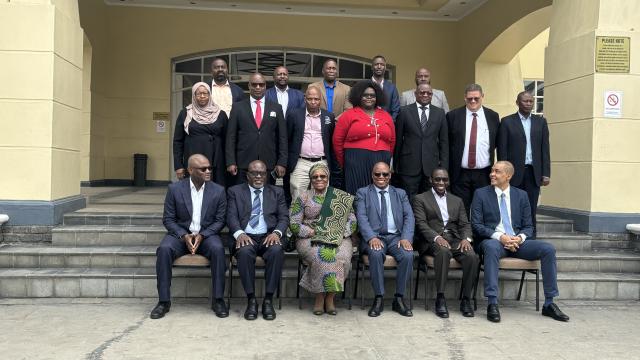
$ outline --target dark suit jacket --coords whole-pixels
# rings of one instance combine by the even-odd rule
[[[499,130],[497,145],[497,154],[498,160],[505,160],[510,162],[514,165],[515,172],[511,180],[511,184],[521,185],[524,174],[525,168],[526,147],[527,143],[523,125],[517,112],[502,119]],[[530,134],[532,154],[532,165],[536,184],[540,186],[542,176],[550,177],[550,157],[549,134],[547,122],[545,118],[537,115],[531,114],[531,130]]]
[[[293,172],[300,156],[301,149],[305,127],[306,107],[300,109],[296,109],[287,114],[286,119],[288,134],[288,163],[287,168],[289,172]],[[335,177],[340,175],[340,169],[334,154],[332,144],[333,133],[335,125],[335,118],[333,114],[321,108],[321,113],[320,117],[321,123],[322,138],[324,147],[324,153],[331,172],[331,178],[332,184]]]
[[[490,185],[479,189],[476,189],[470,210],[472,229],[478,240],[490,239],[501,219],[499,206],[497,196],[493,186]],[[516,235],[521,233],[529,237],[533,236],[533,226],[530,207],[528,197],[526,192],[511,185],[510,191],[511,225]]]
[[[396,86],[391,82],[387,80],[384,80],[383,85],[383,93],[385,94],[386,104],[383,109],[388,112],[395,121],[400,111],[400,99],[398,91]]]
[[[430,176],[433,169],[439,166],[449,168],[449,147],[448,128],[444,111],[436,106],[430,105],[426,131],[422,132],[421,128],[419,111],[415,103],[402,107],[396,121],[396,143],[394,155],[394,163],[396,172],[402,175],[418,175],[421,171],[426,176]]]
[[[169,185],[165,200],[163,216],[163,223],[168,232],[172,235],[178,238],[190,233],[189,227],[192,220],[193,206],[191,198],[190,179],[188,178]],[[218,234],[225,225],[225,219],[227,204],[224,188],[221,186],[210,181],[206,181],[204,187],[201,215],[201,229],[199,233],[206,237]]]
[[[284,235],[289,224],[289,216],[283,189],[274,185],[266,184],[263,188],[263,194],[262,210],[265,222],[269,233],[278,230]],[[230,234],[232,234],[239,230],[244,231],[249,221],[251,213],[252,205],[250,189],[248,184],[240,184],[228,188],[227,193],[228,199],[227,222]]]
[[[246,99],[233,105],[227,129],[225,147],[226,165],[236,165],[241,169],[246,169],[251,161],[263,160],[270,171],[276,165],[287,166],[287,133],[285,120],[280,104],[267,101],[263,104],[263,118],[259,130],[256,124],[251,108],[250,99]]]
[[[471,228],[462,199],[448,192],[446,196],[447,207],[449,219],[445,227],[440,209],[430,188],[429,190],[414,197],[413,202],[413,209],[416,223],[416,227],[418,234],[415,247],[419,254],[426,252],[437,236],[441,236],[454,245],[461,240],[472,237],[472,232]]]
[[[380,214],[380,197],[374,184],[358,189],[356,196],[356,215],[359,229],[363,242],[368,243],[373,237],[378,237],[382,226]],[[396,227],[401,234],[401,238],[413,242],[415,223],[413,212],[406,192],[402,189],[389,186],[389,191],[388,195],[391,202],[391,209]]]
[[[465,143],[468,136],[466,134],[466,107],[462,106],[451,111],[446,114],[449,134],[449,172],[452,184],[456,181],[460,174],[461,165]],[[490,145],[490,166],[494,161],[494,153],[496,146],[496,140],[500,124],[499,115],[494,111],[486,107],[483,107],[486,120],[489,131]]]
[[[291,88],[288,88],[287,92],[288,94],[288,100],[287,109],[283,109],[283,113],[287,114],[295,109],[303,108],[305,104],[304,103],[304,94],[299,90]],[[266,90],[265,96],[266,100],[271,102],[278,103],[276,89],[277,88],[273,87]]]

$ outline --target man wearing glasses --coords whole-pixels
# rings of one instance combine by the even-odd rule
[[[225,223],[225,219],[227,203],[223,187],[210,181],[211,177],[211,166],[209,161],[204,155],[196,154],[189,157],[188,166],[189,177],[169,185],[164,206],[163,223],[169,233],[163,239],[157,250],[156,270],[159,301],[150,314],[151,319],[162,318],[171,308],[170,293],[173,260],[187,254],[200,254],[206,257],[210,262],[212,287],[214,296],[212,308],[217,317],[223,318],[228,316],[228,309],[223,299],[224,293],[226,264],[224,248],[219,234]]]
[[[453,110],[446,114],[449,134],[449,169],[452,193],[462,198],[465,207],[468,213],[476,189],[489,185],[489,175],[494,159],[494,151],[496,147],[496,140],[500,123],[498,113],[481,105],[484,97],[481,85],[471,84],[465,88],[465,106]]]
[[[397,269],[396,290],[392,306],[393,310],[404,316],[412,317],[412,311],[403,301],[407,281],[413,268],[413,249],[412,245],[414,233],[415,220],[408,196],[404,190],[389,185],[391,174],[390,166],[383,162],[378,162],[373,166],[372,174],[373,184],[359,189],[356,196],[356,214],[361,237],[360,252],[369,258],[371,279],[375,295],[374,301],[368,313],[369,317],[378,317],[384,309],[383,299],[384,293],[384,264],[387,253],[397,261]]]
[[[266,82],[264,76],[259,73],[255,73],[250,76],[249,85],[250,98],[235,103],[231,111],[227,129],[225,150],[227,170],[232,176],[237,176],[236,183],[246,183],[246,174],[249,163],[254,160],[261,160],[266,164],[268,173],[274,173],[269,178],[270,183],[275,184],[275,177],[283,177],[286,171],[288,142],[286,125],[281,106],[277,103],[265,100]]]
[[[414,198],[413,207],[418,235],[417,239],[416,248],[421,256],[429,255],[433,257],[437,292],[435,306],[435,314],[442,318],[448,318],[449,314],[444,296],[451,257],[456,259],[462,266],[463,275],[462,280],[462,300],[460,304],[460,311],[464,317],[474,317],[474,311],[470,301],[474,280],[478,270],[479,260],[472,247],[472,231],[462,200],[458,197],[447,192],[449,177],[447,170],[442,168],[435,168],[430,176],[432,188]]]
[[[228,201],[227,222],[229,231],[235,239],[235,243],[231,251],[237,260],[238,270],[248,301],[244,316],[248,320],[256,320],[258,313],[258,307],[255,295],[255,264],[256,256],[262,257],[265,262],[265,295],[262,305],[262,315],[265,320],[273,320],[276,316],[272,301],[273,295],[277,290],[284,260],[284,251],[281,243],[281,239],[289,224],[289,217],[284,192],[280,187],[268,184],[266,180],[268,176],[267,167],[263,161],[257,160],[250,162],[246,176],[247,184],[239,184],[228,189]]]

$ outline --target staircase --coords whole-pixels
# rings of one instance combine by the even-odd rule
[[[160,212],[93,212],[85,210],[65,215],[64,224],[52,229],[52,242],[35,246],[19,244],[5,244],[0,246],[0,297],[150,297],[157,298],[155,271],[155,250],[165,233]],[[592,249],[592,238],[588,235],[574,232],[570,221],[540,216],[538,228],[539,238],[555,244],[558,261],[560,299],[640,300],[640,254],[629,250]],[[173,268],[172,297],[208,297],[210,280],[209,268]],[[297,253],[287,253],[283,278],[283,296],[294,297],[296,291]],[[503,271],[501,275],[501,297],[509,299],[516,297],[520,274]],[[456,298],[460,275],[458,271],[452,271],[447,296]],[[529,274],[524,291],[525,299],[533,299],[535,295],[534,277]],[[234,296],[243,296],[241,283],[234,282]],[[262,292],[262,281],[256,280],[257,294]],[[387,278],[389,289],[393,283],[393,272]],[[369,293],[370,287],[367,279],[363,287]]]

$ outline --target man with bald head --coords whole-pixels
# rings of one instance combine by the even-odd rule
[[[225,223],[227,203],[224,188],[210,181],[212,168],[208,159],[204,155],[194,154],[188,160],[188,171],[190,176],[170,185],[165,200],[163,218],[163,223],[168,232],[157,249],[156,271],[159,302],[152,311],[150,317],[154,319],[162,318],[171,308],[170,293],[173,261],[177,258],[189,254],[199,254],[207,258],[210,262],[213,299],[212,309],[219,318],[228,317],[228,309],[223,299],[226,265],[224,248],[219,234]]]
[[[510,185],[510,181],[514,174],[514,167],[509,161],[498,161],[492,166],[490,176],[490,185],[476,190],[471,207],[471,224],[477,240],[481,240],[479,248],[484,257],[484,281],[485,295],[488,299],[487,320],[494,322],[500,322],[501,318],[498,306],[498,282],[499,262],[502,257],[511,257],[529,260],[540,260],[545,300],[542,310],[542,315],[561,321],[568,321],[569,317],[563,313],[552,300],[559,295],[557,283],[557,266],[555,249],[553,245],[533,238],[533,226],[527,192]]]
[[[444,110],[445,114],[449,111],[449,107],[444,91],[437,89],[432,89],[433,93],[431,104],[432,104]],[[431,84],[431,74],[429,70],[425,68],[419,68],[415,74],[415,80],[416,86],[423,84]],[[416,102],[415,93],[415,89],[410,89],[402,93],[401,100],[401,106],[408,105]]]
[[[265,96],[267,101],[275,102],[281,105],[285,118],[290,111],[304,107],[304,95],[301,91],[288,86],[289,74],[288,69],[282,65],[275,68],[273,76],[274,83],[274,87],[267,89]]]
[[[290,190],[288,197],[289,203],[309,186],[309,168],[318,163],[325,163],[330,169],[332,173],[330,177],[331,186],[340,187],[339,175],[340,170],[333,153],[332,140],[335,123],[335,118],[332,113],[320,108],[321,90],[314,86],[308,86],[305,95],[305,108],[297,109],[289,113],[286,118],[289,142],[288,147],[288,164],[287,168],[291,170],[290,176],[285,176],[285,191]]]
[[[249,87],[250,97],[240,102],[235,103],[231,111],[226,134],[225,154],[227,170],[231,175],[236,176],[236,183],[245,183],[248,166],[251,161],[260,160],[266,164],[268,173],[275,176],[269,175],[269,182],[275,184],[275,177],[283,177],[286,171],[287,161],[287,130],[282,108],[279,104],[269,101],[265,101],[266,82],[264,76],[259,73],[253,73],[249,80]]]

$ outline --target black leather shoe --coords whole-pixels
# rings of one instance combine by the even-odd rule
[[[215,299],[212,305],[212,309],[217,317],[222,318],[228,317],[229,313],[225,301],[221,299]]]
[[[435,304],[434,311],[437,316],[441,318],[448,318],[449,316],[448,308],[447,307],[445,298],[436,298]]]
[[[273,306],[272,301],[271,299],[264,299],[264,300],[262,304],[262,315],[265,320],[274,320],[276,317],[276,313]]]
[[[368,313],[368,316],[372,317],[376,317],[380,315],[384,308],[383,299],[382,297],[376,297]]]
[[[244,313],[244,318],[247,320],[254,320],[257,318],[258,312],[258,307],[257,302],[255,297],[251,297],[253,298],[248,299],[248,302],[247,307]]]
[[[487,310],[487,319],[492,322],[500,322],[501,319],[498,305],[496,304],[489,304]]]
[[[474,312],[473,308],[469,299],[465,298],[463,298],[460,304],[460,310],[463,316],[466,317],[474,317]]]
[[[392,310],[398,313],[403,316],[410,317],[414,316],[413,315],[411,309],[405,304],[402,297],[395,297],[392,304]]]
[[[171,303],[172,302],[158,302],[158,303],[154,308],[151,313],[150,316],[151,319],[158,319],[164,317],[164,315],[170,311]]]
[[[542,309],[542,314],[543,316],[547,316],[559,321],[565,321],[563,322],[569,321],[570,317],[563,313],[555,303],[552,303],[547,306],[543,306]]]

